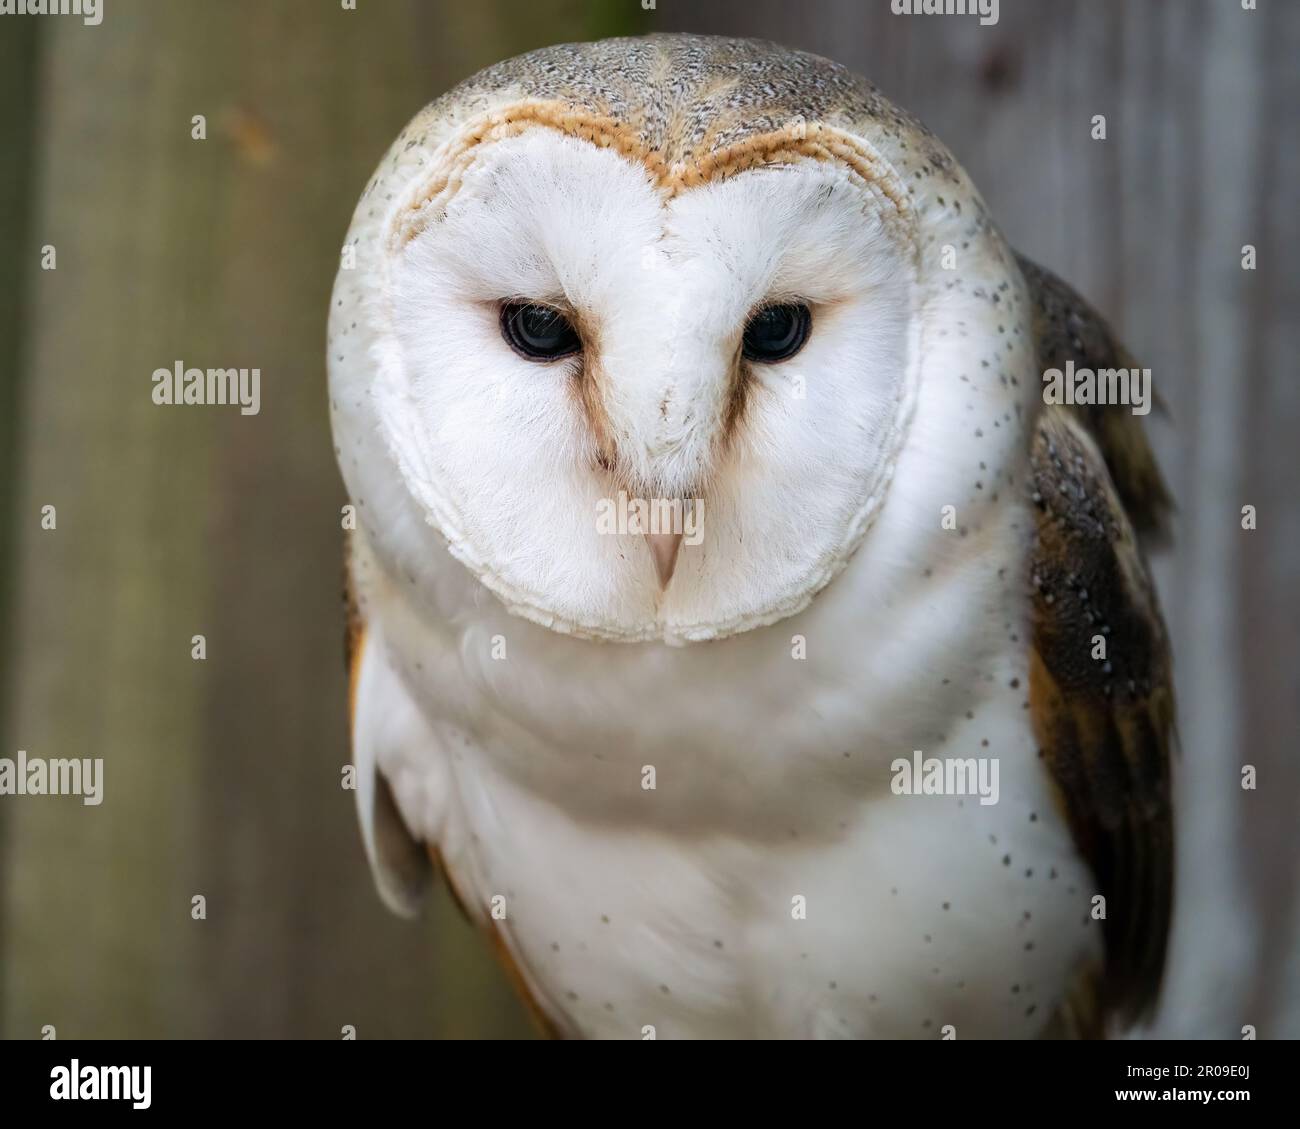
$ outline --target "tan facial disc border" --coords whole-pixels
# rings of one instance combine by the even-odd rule
[[[439,221],[482,145],[520,135],[531,128],[545,128],[612,150],[645,166],[665,203],[679,193],[757,167],[809,159],[840,162],[879,204],[885,221],[902,225],[907,242],[916,247],[916,218],[904,184],[887,160],[861,139],[829,125],[799,121],[707,153],[698,159],[667,163],[660,153],[648,147],[636,129],[616,120],[553,101],[523,100],[493,112],[468,125],[450,142],[430,177],[416,182],[390,222],[389,251],[398,252],[432,223]]]

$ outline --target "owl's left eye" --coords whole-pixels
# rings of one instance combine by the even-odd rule
[[[799,352],[807,340],[811,329],[811,311],[806,304],[787,303],[765,306],[751,317],[745,328],[742,345],[743,356],[755,361],[773,363],[785,360]]]
[[[550,361],[574,354],[581,350],[581,341],[574,327],[562,313],[550,307],[534,303],[509,302],[503,304],[501,310],[501,327],[503,336],[515,351],[526,359],[538,361]]]

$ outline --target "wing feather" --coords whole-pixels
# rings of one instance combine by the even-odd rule
[[[358,814],[365,849],[380,896],[389,909],[404,917],[415,917],[424,903],[433,875],[432,862],[424,846],[412,835],[401,815],[388,780],[379,765],[379,749],[382,742],[404,739],[398,728],[409,721],[414,709],[399,691],[397,679],[384,676],[383,659],[364,623],[350,572],[346,564],[344,597],[346,610],[345,658],[349,676],[349,709]]]
[[[1080,295],[1058,277],[1023,256],[1017,257],[1034,302],[1034,329],[1040,368],[1062,368],[1072,359],[1077,367],[1091,368],[1136,367],[1136,361],[1116,339],[1107,323]],[[1141,418],[1124,409],[1098,405],[1080,405],[1067,410],[1089,431],[1098,447],[1128,517],[1141,536],[1165,537],[1172,500],[1145,435]]]
[[[1100,1007],[1130,1022],[1148,1013],[1159,993],[1172,908],[1174,850],[1169,768],[1174,737],[1174,706],[1169,649],[1162,619],[1138,535],[1164,531],[1170,499],[1137,417],[1122,407],[1049,408],[1045,408],[1034,438],[1032,468],[1038,532],[1031,562],[1033,621],[1030,698],[1037,740],[1058,787],[1075,838],[1106,900],[1105,967],[1099,983]],[[1035,327],[1041,367],[1061,367],[1071,357],[1079,367],[1128,367],[1131,363],[1099,316],[1053,276],[1022,259],[1036,306]],[[1105,641],[1105,658],[1093,658],[1098,639]]]

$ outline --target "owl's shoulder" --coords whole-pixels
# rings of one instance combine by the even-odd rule
[[[1137,368],[1137,362],[1117,338],[1102,315],[1061,278],[1024,256],[1016,256],[1029,289],[1039,369],[1062,368],[1071,360],[1078,369]],[[1172,501],[1142,425],[1142,418],[1118,406],[1076,405],[1067,414],[1074,424],[1085,429],[1095,442],[1128,517],[1140,535],[1165,535]]]

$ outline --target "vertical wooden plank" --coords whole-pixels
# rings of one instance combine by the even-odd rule
[[[1243,878],[1259,904],[1261,944],[1254,989],[1246,1010],[1247,1021],[1259,1023],[1261,1037],[1300,1039],[1300,896],[1285,897],[1286,890],[1300,892],[1300,851],[1297,847],[1296,799],[1300,796],[1300,757],[1295,756],[1300,725],[1300,597],[1300,507],[1296,503],[1297,465],[1296,435],[1300,433],[1300,385],[1295,378],[1300,348],[1300,273],[1295,262],[1300,240],[1294,185],[1300,182],[1300,147],[1296,143],[1295,107],[1300,103],[1300,18],[1278,19],[1275,12],[1260,31],[1261,42],[1253,63],[1268,78],[1256,106],[1260,140],[1249,172],[1250,213],[1244,236],[1226,243],[1229,253],[1247,242],[1258,247],[1259,269],[1241,280],[1248,311],[1244,369],[1235,384],[1247,422],[1242,439],[1241,504],[1254,504],[1261,518],[1256,533],[1240,531],[1242,568],[1239,583],[1241,626],[1239,649],[1245,690],[1240,761],[1258,765],[1262,778],[1257,792],[1243,794]]]
[[[1235,379],[1246,373],[1249,278],[1241,272],[1238,232],[1246,225],[1250,168],[1261,143],[1257,117],[1260,76],[1254,71],[1264,28],[1238,6],[1210,5],[1195,33],[1194,70],[1200,77],[1190,92],[1191,134],[1182,167],[1193,202],[1188,229],[1169,235],[1180,242],[1179,270],[1190,283],[1187,306],[1174,321],[1188,345],[1187,380],[1177,409],[1184,452],[1179,468],[1178,575],[1169,609],[1176,649],[1183,759],[1181,765],[1178,910],[1183,928],[1174,937],[1169,998],[1164,1029],[1172,1034],[1231,1037],[1240,1031],[1260,940],[1258,908],[1242,885],[1240,844],[1244,821],[1238,772],[1244,704],[1238,653],[1240,630],[1237,582],[1242,564],[1237,512],[1243,487],[1244,400]]]
[[[29,226],[31,200],[35,186],[29,174],[37,119],[28,108],[35,104],[39,24],[25,21],[0,38],[0,145],[7,157],[0,171],[0,653],[6,653],[12,641],[11,612],[14,602],[11,581],[16,521],[14,484],[18,468],[17,427],[26,304],[24,285],[32,257],[40,252]],[[4,861],[10,848],[6,814],[0,811],[0,967],[5,963],[5,924],[8,914]],[[3,729],[9,696],[6,681],[0,678],[0,733]],[[3,1011],[4,980],[0,977],[0,1015]]]
[[[50,41],[40,89],[45,112],[38,175],[43,188],[33,230],[58,249],[58,270],[28,268],[30,353],[22,428],[24,472],[18,495],[18,611],[13,647],[13,704],[3,748],[37,757],[103,757],[103,805],[87,808],[74,798],[11,798],[5,976],[6,1031],[31,1037],[52,1023],[61,1036],[199,1032],[200,998],[189,920],[188,837],[198,780],[198,687],[188,668],[188,635],[203,618],[201,579],[210,567],[201,538],[164,537],[168,524],[202,512],[211,499],[207,476],[211,445],[200,409],[172,415],[150,403],[152,369],[211,347],[201,301],[178,282],[203,269],[205,244],[188,237],[189,210],[212,190],[202,148],[188,146],[188,114],[153,134],[149,112],[175,100],[201,107],[192,71],[164,65],[156,43],[165,42],[176,8],[145,17],[125,7],[99,28],[59,19],[41,28]],[[158,332],[186,321],[192,330],[181,346]],[[40,529],[40,508],[57,507],[57,529]]]

